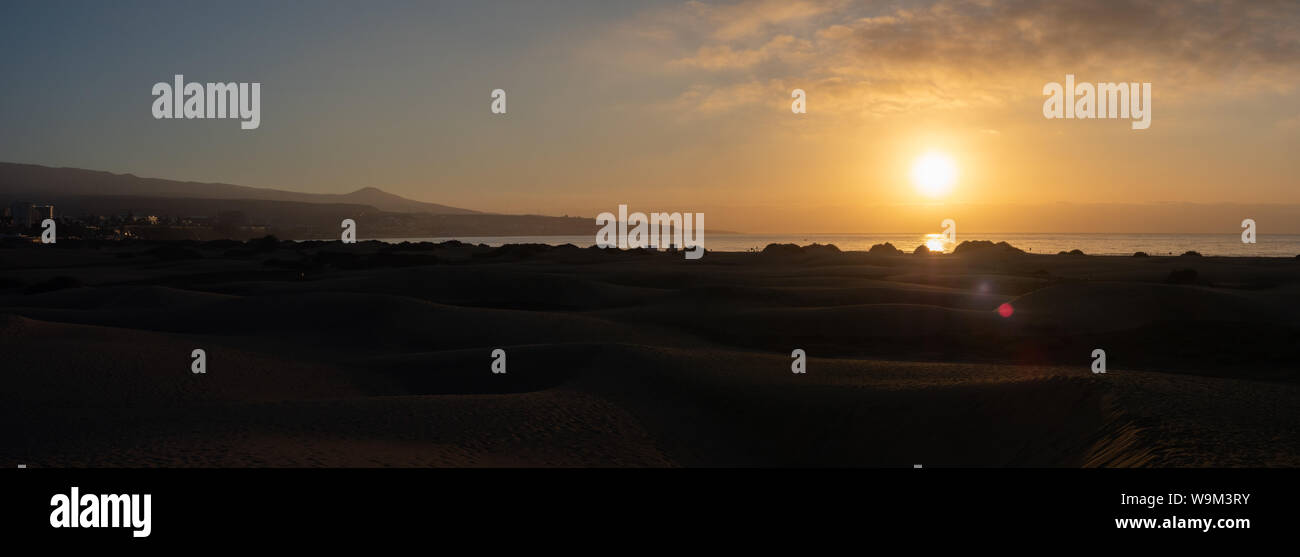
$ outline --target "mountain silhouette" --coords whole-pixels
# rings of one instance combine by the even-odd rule
[[[270,188],[260,188],[230,184],[171,180],[73,168],[57,168],[38,165],[0,162],[0,200],[17,201],[43,201],[74,196],[134,196],[168,198],[213,199],[238,199],[327,204],[348,204],[367,205],[386,212],[456,215],[485,214],[477,211],[412,200],[372,187],[366,187],[347,194],[320,194],[296,192]]]

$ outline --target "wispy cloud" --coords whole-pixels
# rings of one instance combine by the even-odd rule
[[[1288,1],[1239,2],[1228,0],[952,0],[871,6],[848,2],[754,0],[723,4],[690,3],[640,19],[643,34],[675,45],[653,61],[665,72],[679,74],[686,84],[672,104],[708,113],[767,102],[782,102],[781,92],[795,86],[817,91],[818,111],[881,115],[924,109],[996,106],[1039,95],[1042,84],[1073,73],[1082,80],[1153,82],[1163,103],[1193,95],[1227,97],[1268,93],[1292,94],[1300,83],[1300,4]]]

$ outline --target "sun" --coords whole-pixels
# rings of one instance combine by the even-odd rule
[[[931,152],[916,159],[912,166],[911,177],[919,192],[931,198],[939,198],[945,196],[951,191],[957,176],[957,166],[951,158],[941,153]]]

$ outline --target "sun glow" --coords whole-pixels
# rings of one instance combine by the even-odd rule
[[[912,164],[911,177],[919,192],[931,198],[939,198],[945,196],[951,191],[957,176],[957,166],[951,158],[941,153],[931,152],[920,157]]]

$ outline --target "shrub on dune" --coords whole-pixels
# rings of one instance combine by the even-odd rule
[[[990,254],[1003,255],[1013,255],[1024,254],[1024,251],[1011,245],[1004,241],[996,243],[986,240],[970,240],[962,242],[954,248],[953,255],[986,255]]]
[[[895,247],[892,243],[887,242],[882,244],[876,244],[870,247],[868,254],[876,255],[902,255],[904,252]]]
[[[800,255],[804,253],[804,249],[795,244],[789,243],[785,244],[771,243],[764,248],[761,253],[764,255]]]
[[[842,252],[838,247],[833,244],[824,244],[813,243],[803,248],[803,252],[810,254],[838,254]]]
[[[549,251],[553,248],[547,244],[533,243],[523,243],[521,244],[506,244],[485,253],[477,253],[473,254],[473,258],[496,258],[519,259],[526,259]]]
[[[280,242],[274,235],[268,235],[261,238],[248,240],[247,245],[256,252],[268,252],[276,250],[279,246]]]

